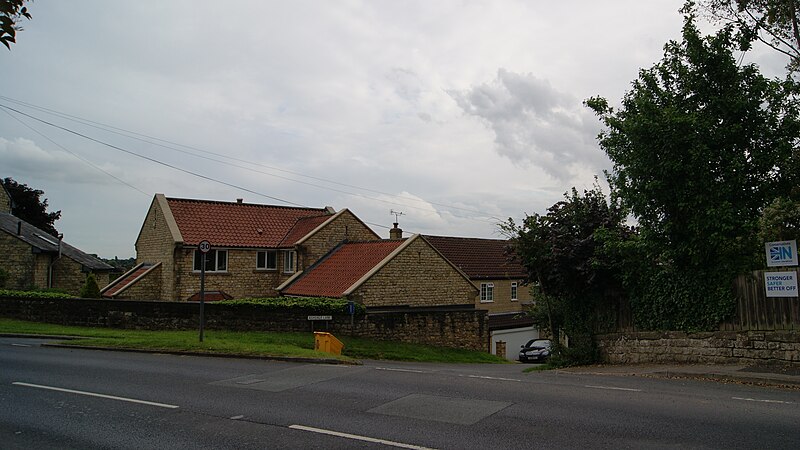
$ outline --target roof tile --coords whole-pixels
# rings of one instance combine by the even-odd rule
[[[294,243],[286,239],[301,220],[312,218],[319,220],[330,217],[330,213],[326,209],[289,207],[256,204],[168,198],[168,203],[186,245],[196,245],[203,240],[208,240],[213,246],[265,248],[279,248],[283,245],[290,246]]]
[[[526,278],[527,272],[520,262],[514,259],[514,254],[507,240],[456,237],[434,236],[425,235],[425,239],[454,265],[458,267],[471,279]]]

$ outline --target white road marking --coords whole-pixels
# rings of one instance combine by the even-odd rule
[[[614,387],[602,386],[590,385],[586,385],[583,387],[596,389],[611,390],[627,391],[634,392],[640,392],[643,390],[639,389],[627,388]]]
[[[418,373],[424,373],[426,372],[421,370],[405,369],[397,368],[393,368],[375,367],[376,370],[393,371],[401,372]]]
[[[23,347],[32,347],[31,345],[23,344],[13,343],[9,344],[12,346]]]
[[[357,435],[310,427],[299,425],[292,425],[288,428],[299,430],[329,435],[356,440],[382,444],[384,445],[402,448],[420,450],[434,450],[432,448],[408,444],[380,439]]]
[[[465,376],[471,378],[483,379],[494,380],[511,381],[518,382],[522,382],[522,380],[516,379],[498,377],[486,376],[471,375],[467,375]],[[460,376],[464,376],[466,375],[458,375]]]
[[[238,416],[233,416],[228,419],[232,420],[238,420],[244,418],[244,415],[236,415]]]
[[[792,402],[775,400],[762,399],[746,398],[736,397],[732,397],[732,399],[737,400],[768,403],[787,404],[792,404]]]
[[[95,393],[62,388],[19,382],[12,382],[13,385],[35,388],[56,391],[76,394],[109,399],[129,402],[172,409],[180,408],[179,406],[153,402],[141,400]]]

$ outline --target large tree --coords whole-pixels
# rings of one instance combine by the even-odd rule
[[[0,42],[10,50],[10,44],[16,42],[16,33],[22,29],[18,23],[23,18],[30,20],[31,16],[24,4],[26,0],[0,0]]]
[[[47,212],[48,202],[46,198],[42,200],[43,191],[31,188],[25,184],[21,184],[10,178],[5,178],[2,182],[4,187],[11,197],[13,205],[12,208],[12,214],[21,219],[54,236],[59,234],[54,225],[61,215],[61,211],[51,212]]]
[[[639,222],[640,235],[629,254],[641,259],[638,274],[628,279],[640,325],[655,328],[710,328],[732,311],[731,281],[736,275],[753,267],[758,246],[756,236],[761,211],[775,198],[789,192],[797,180],[796,150],[800,133],[796,84],[790,80],[769,80],[753,65],[739,65],[733,52],[741,48],[740,37],[730,25],[712,36],[701,37],[691,14],[686,17],[682,41],[667,43],[663,60],[640,73],[618,111],[610,107],[605,99],[597,97],[586,102],[601,118],[606,128],[599,137],[600,144],[615,165],[608,175],[612,189]]]

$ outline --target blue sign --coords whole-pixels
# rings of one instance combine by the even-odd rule
[[[352,316],[355,312],[355,306],[353,301],[349,301],[347,305],[347,313]]]
[[[790,241],[770,242],[765,244],[767,263],[767,267],[794,266],[798,266],[798,261],[797,248],[795,239]]]

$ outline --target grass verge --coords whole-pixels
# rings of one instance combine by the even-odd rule
[[[502,363],[506,361],[488,353],[482,352],[385,341],[380,341],[344,336],[337,336],[344,344],[343,356],[314,351],[314,335],[309,333],[235,332],[229,331],[205,330],[204,341],[200,344],[197,331],[154,331],[65,326],[0,318],[0,333],[34,334],[81,337],[80,342],[70,341],[64,343],[103,347],[160,351],[186,351],[213,354],[317,358],[334,358],[343,360],[364,359],[377,359],[407,361],[460,363]]]

